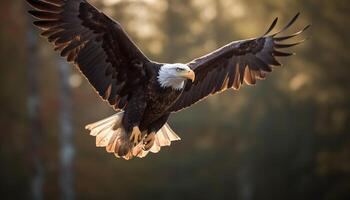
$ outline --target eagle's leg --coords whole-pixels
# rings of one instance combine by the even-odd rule
[[[169,117],[170,113],[167,113],[151,124],[148,128],[148,132],[143,142],[144,142],[144,150],[148,150],[153,146],[155,139],[156,134],[164,125],[167,121]]]
[[[130,143],[134,146],[138,144],[142,141],[141,132],[139,128],[139,125],[142,120],[142,119],[146,105],[144,97],[141,92],[139,95],[132,97],[129,101],[125,109],[125,113],[122,120],[122,123],[125,130]]]

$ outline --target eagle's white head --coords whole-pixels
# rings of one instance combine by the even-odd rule
[[[184,87],[185,81],[188,79],[192,81],[192,83],[195,79],[195,73],[188,66],[184,64],[177,63],[175,64],[164,64],[160,69],[158,73],[158,77],[157,78],[160,85],[164,88],[168,87],[172,87],[173,89],[180,90]]]

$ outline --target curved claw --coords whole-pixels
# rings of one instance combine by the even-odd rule
[[[140,130],[138,126],[137,126],[133,127],[133,128],[130,138],[129,137],[130,142],[132,142],[134,146],[138,145],[141,141],[142,139],[142,135]]]
[[[148,134],[144,140],[144,150],[146,150],[146,151],[150,149],[153,145],[155,140],[155,134],[153,131],[152,133]]]

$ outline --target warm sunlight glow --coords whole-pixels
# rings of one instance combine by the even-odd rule
[[[153,4],[159,1],[160,0],[138,0],[140,1],[134,0],[102,0],[103,4],[107,6],[111,6],[121,2],[126,2],[131,3],[129,2],[133,2],[137,3],[136,2],[140,3],[140,2],[149,4]]]
[[[80,86],[82,83],[82,79],[81,75],[77,74],[72,74],[69,78],[69,84],[72,88],[76,88],[80,87]]]
[[[104,0],[102,1],[104,5],[109,6],[116,4],[122,1],[123,0]]]
[[[237,5],[236,3],[233,7],[232,5],[231,13],[230,11],[232,17],[238,18],[243,17],[246,13],[245,6],[244,8],[243,4],[239,3]]]
[[[295,91],[301,88],[309,79],[309,77],[307,75],[303,74],[299,74],[297,75],[291,79],[290,84],[290,88]]]

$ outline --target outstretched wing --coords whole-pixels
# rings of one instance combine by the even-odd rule
[[[33,23],[44,31],[40,34],[47,38],[49,42],[53,44],[56,51],[60,52],[61,56],[66,57],[68,62],[73,62],[80,70],[103,99],[108,101],[116,109],[123,109],[132,95],[132,91],[140,85],[145,79],[145,69],[144,65],[150,61],[137,47],[119,24],[111,19],[84,0],[26,0],[34,9],[28,12],[34,17],[39,20]]]
[[[254,85],[257,79],[265,79],[267,73],[272,71],[272,66],[278,66],[282,65],[276,60],[276,57],[283,57],[293,55],[293,53],[288,53],[282,52],[278,49],[288,48],[299,44],[305,40],[290,44],[282,44],[281,42],[294,37],[300,34],[307,29],[309,25],[300,31],[288,36],[284,36],[278,37],[278,35],[286,30],[295,22],[299,15],[299,12],[282,30],[274,34],[268,35],[270,33],[277,23],[277,17],[273,22],[269,29],[262,37],[246,40],[233,42],[209,54],[190,62],[188,65],[196,74],[196,79],[193,83],[187,80],[184,91],[176,103],[172,106],[171,111],[175,112],[191,105],[201,100],[211,94],[214,94],[225,90],[231,88],[238,90],[243,83],[244,82],[250,85]]]

